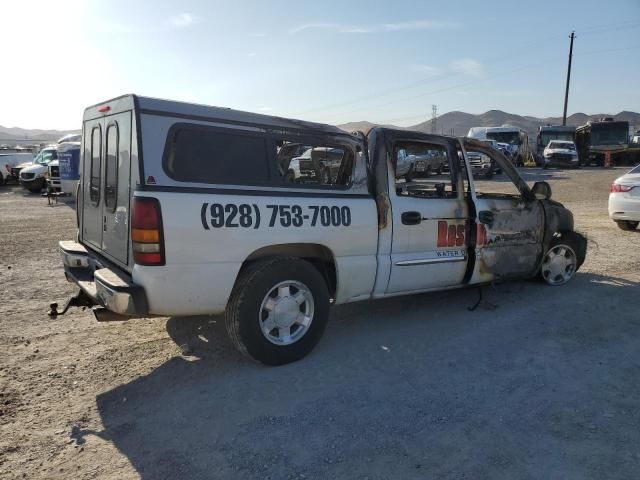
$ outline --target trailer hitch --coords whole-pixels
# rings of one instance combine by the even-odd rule
[[[58,311],[58,303],[50,303],[50,309],[48,313],[49,317],[55,318],[59,315],[63,315],[67,312],[69,308],[74,307],[91,307],[95,304],[94,300],[90,297],[81,289],[80,289],[78,293],[70,298],[65,305],[61,312]]]

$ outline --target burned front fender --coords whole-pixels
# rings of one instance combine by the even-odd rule
[[[543,239],[544,250],[546,251],[554,235],[563,231],[574,231],[574,218],[572,212],[566,208],[561,203],[550,200],[542,200],[541,203],[543,207],[545,215],[545,231]]]
[[[556,236],[561,236],[571,233],[575,245],[578,264],[578,268],[582,265],[586,257],[587,247],[587,240],[585,236],[580,233],[574,231],[574,218],[572,212],[563,206],[561,203],[550,200],[541,201],[545,214],[545,232],[543,240],[543,253],[549,249],[551,243]]]

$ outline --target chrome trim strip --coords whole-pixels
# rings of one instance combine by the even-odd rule
[[[466,256],[463,257],[442,257],[426,259],[421,259],[401,261],[395,263],[396,266],[412,266],[430,264],[436,264],[440,263],[464,261],[466,261]]]

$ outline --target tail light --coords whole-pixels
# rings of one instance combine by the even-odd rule
[[[131,231],[132,246],[135,263],[141,265],[165,265],[161,210],[158,200],[154,198],[144,197],[134,197],[132,210]]]
[[[617,184],[616,183],[612,183],[611,185],[610,192],[627,192],[634,188],[633,186]]]

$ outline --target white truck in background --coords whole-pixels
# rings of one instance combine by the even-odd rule
[[[34,154],[30,152],[15,152],[7,153],[4,151],[0,151],[0,186],[12,180],[16,180],[12,174],[12,169],[21,164],[30,163],[34,159]]]
[[[512,162],[517,166],[522,166],[528,161],[532,159],[532,153],[529,144],[527,132],[519,127],[508,125],[504,125],[499,127],[472,127],[468,132],[467,137],[481,140],[484,139],[491,139],[501,143],[506,144],[506,148],[510,150]]]

